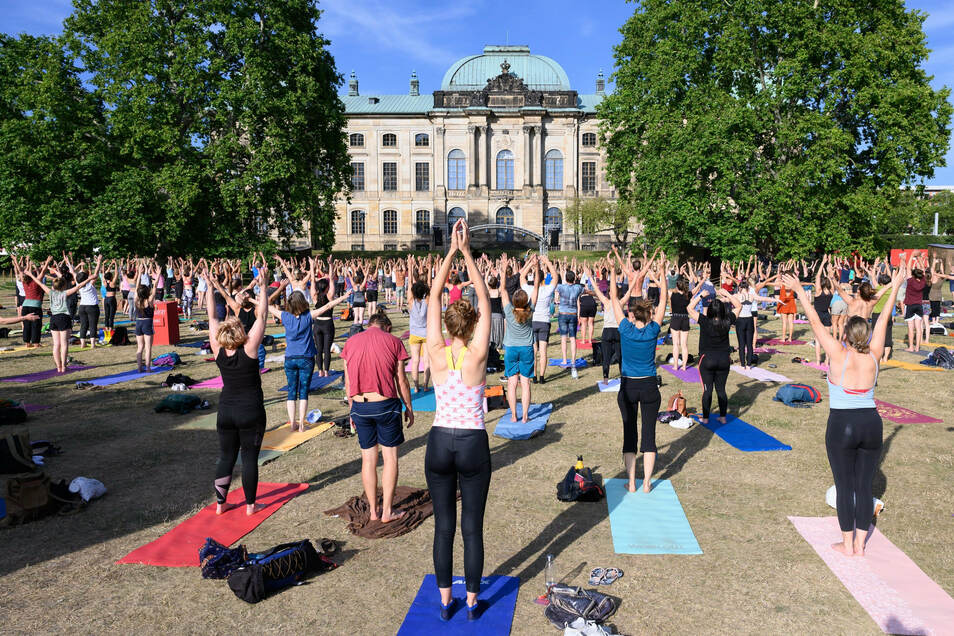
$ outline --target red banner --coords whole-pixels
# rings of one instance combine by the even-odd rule
[[[919,257],[928,257],[928,250],[924,249],[892,249],[890,252],[890,263],[892,267],[897,267],[902,260],[910,261],[912,258]]]

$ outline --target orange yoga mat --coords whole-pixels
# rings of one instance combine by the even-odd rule
[[[250,517],[245,512],[244,495],[240,486],[232,488],[226,501],[237,506],[221,515],[215,515],[215,504],[208,505],[198,513],[155,540],[134,550],[118,561],[119,564],[140,564],[170,567],[199,567],[198,552],[208,536],[228,547],[253,530],[286,503],[307,489],[309,485],[302,483],[258,483],[257,503],[264,504],[265,508]]]

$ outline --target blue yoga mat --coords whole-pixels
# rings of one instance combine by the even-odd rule
[[[436,399],[433,388],[417,392],[413,392],[411,396],[412,402],[412,406],[415,412],[436,412]]]
[[[140,372],[137,370],[133,370],[90,380],[88,382],[94,385],[101,386],[106,386],[139,379],[159,373],[170,371],[169,367],[162,367],[160,368],[155,368],[150,372]]]
[[[435,576],[430,574],[425,576],[420,588],[396,636],[434,636],[438,634],[452,634],[456,636],[505,636],[510,634],[520,582],[518,578],[496,575],[482,578],[478,599],[486,604],[485,609],[478,620],[471,622],[467,620],[465,580],[461,577],[455,577],[452,581],[452,594],[456,601],[456,612],[447,623],[440,621],[440,597]]]
[[[613,540],[614,552],[618,554],[703,554],[670,480],[656,480],[650,493],[642,493],[642,480],[636,480],[637,493],[631,493],[626,489],[627,479],[606,479],[605,488]]]
[[[322,377],[316,374],[312,376],[311,382],[309,386],[309,392],[317,391],[330,385],[343,376],[343,372],[337,371],[331,371],[329,375],[330,376]],[[287,384],[278,390],[287,392],[289,389]]]
[[[201,348],[203,344],[207,343],[209,341],[205,340],[203,341],[184,343],[177,343],[176,346],[194,348]]]
[[[726,425],[719,422],[717,416],[711,416],[709,423],[703,425],[733,447],[745,452],[762,451],[791,451],[792,447],[781,442],[770,435],[728,413],[726,417]],[[694,416],[696,420],[702,423],[701,419]]]
[[[569,368],[575,365],[574,363],[569,361],[564,364],[562,359],[549,359],[548,366],[555,366],[563,368]],[[583,358],[577,358],[575,362],[576,368],[583,368],[587,366],[587,361]]]
[[[494,436],[517,440],[525,440],[540,434],[544,431],[553,410],[553,403],[535,404],[530,404],[528,415],[528,421],[525,425],[521,420],[523,412],[523,405],[517,403],[517,422],[511,422],[511,412],[509,408],[498,422],[493,432]]]
[[[286,336],[286,332],[282,332],[274,334],[266,334],[277,340],[284,339]]]

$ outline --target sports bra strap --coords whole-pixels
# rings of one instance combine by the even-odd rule
[[[453,358],[452,347],[447,345],[445,348],[445,354],[448,367],[449,370],[460,371],[463,359],[468,350],[466,346],[462,348],[458,355],[456,362]]]

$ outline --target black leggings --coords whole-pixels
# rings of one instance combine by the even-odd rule
[[[100,309],[98,304],[96,305],[80,305],[78,310],[80,321],[79,337],[82,339],[96,339],[98,335],[98,331],[97,327],[100,314]]]
[[[242,483],[246,504],[250,505],[255,503],[258,480],[258,457],[264,434],[266,418],[264,410],[258,411],[244,407],[234,407],[220,405],[216,425],[220,447],[220,455],[217,464],[214,484],[218,503],[225,503],[232,477],[232,473],[240,451],[242,459]]]
[[[855,529],[867,531],[873,516],[873,504],[872,481],[881,456],[883,427],[882,420],[875,407],[852,409],[830,409],[826,434],[826,448],[837,492],[837,512],[840,528],[844,533]]]
[[[453,548],[457,517],[456,503],[458,486],[461,494],[461,530],[464,547],[464,566],[467,592],[479,593],[484,557],[483,534],[483,520],[491,476],[491,461],[486,430],[469,430],[432,426],[429,433],[425,457],[425,476],[433,504],[435,524],[433,547],[433,559],[438,588],[451,588],[452,582]]]
[[[720,417],[725,417],[727,412],[727,405],[728,401],[725,387],[730,369],[730,353],[725,351],[712,352],[701,355],[699,369],[704,388],[702,398],[702,415],[704,419],[709,417],[712,398],[713,385],[715,388],[718,399]]]
[[[115,317],[117,310],[117,300],[115,296],[108,296],[103,299],[104,309],[104,322],[105,328],[110,329],[114,328]]]
[[[622,375],[621,364],[620,338],[617,328],[609,327],[604,327],[602,331],[600,345],[602,360],[603,378],[609,378],[609,371],[614,355],[620,366],[620,375]]]
[[[743,317],[737,319],[736,326],[736,330],[739,346],[740,365],[749,366],[754,354],[753,345],[753,337],[755,329],[755,320],[751,317]]]
[[[42,328],[42,320],[27,320],[23,322],[23,331],[22,338],[24,343],[31,344],[39,344]],[[23,316],[31,314],[42,316],[42,311],[40,307],[22,306],[21,313]]]
[[[317,352],[316,364],[315,369],[320,370],[329,371],[331,360],[331,346],[333,342],[335,334],[334,319],[327,320],[315,320],[313,323],[313,334]]]
[[[657,451],[655,440],[655,425],[661,403],[661,398],[655,377],[639,378],[622,377],[620,389],[618,396],[618,405],[622,416],[623,426],[623,453],[636,453],[638,437],[636,425],[637,409],[642,408],[642,439],[639,445],[639,450],[644,453]]]

